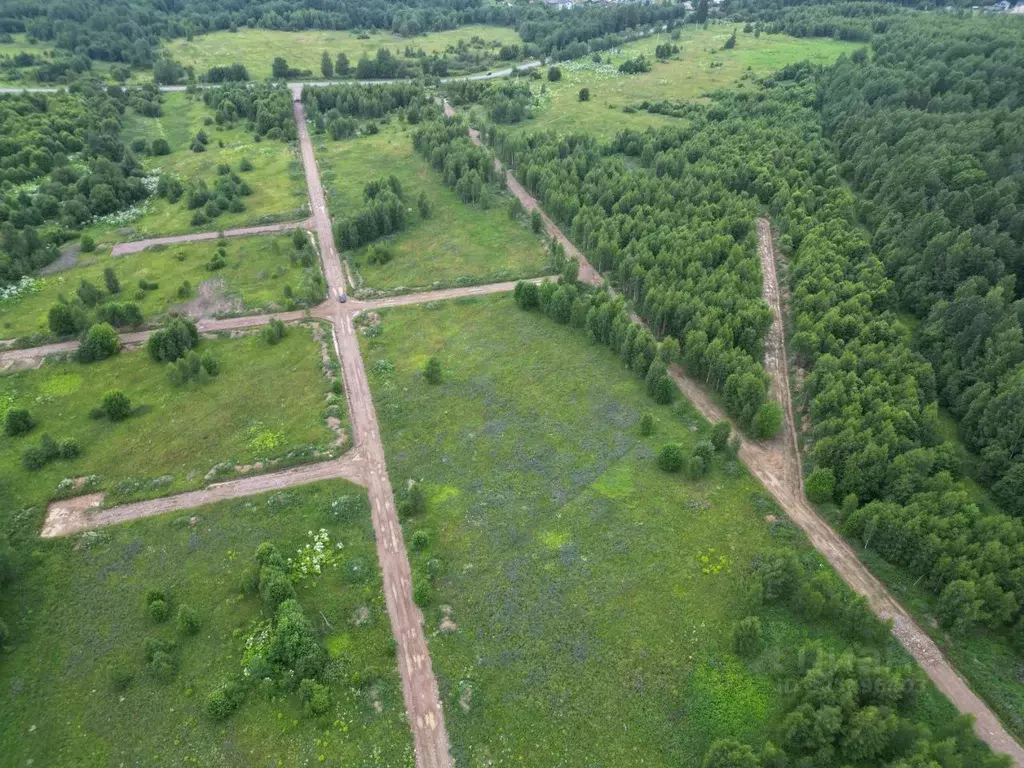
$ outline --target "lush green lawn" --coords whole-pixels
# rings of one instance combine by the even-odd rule
[[[427,513],[406,522],[406,542],[419,530],[428,533],[429,545],[409,553],[418,582],[433,569],[435,596],[424,612],[456,763],[460,766],[496,765],[698,765],[709,742],[723,736],[760,744],[776,729],[788,703],[777,668],[778,653],[819,637],[833,650],[843,644],[829,624],[809,625],[782,608],[762,615],[771,650],[748,665],[732,653],[732,624],[745,615],[746,576],[755,558],[787,546],[795,547],[811,571],[827,567],[792,525],[770,526],[764,516],[778,513],[763,490],[735,463],[717,459],[709,477],[694,482],[656,470],[653,455],[668,441],[690,446],[707,433],[707,425],[688,403],[657,407],[611,352],[535,313],[520,312],[508,296],[383,311],[381,333],[362,342],[394,486],[402,488],[409,478],[421,479],[428,501]],[[937,725],[950,718],[951,706],[928,688],[921,716]],[[442,360],[443,382],[432,387],[421,373],[428,357]],[[657,425],[652,437],[640,437],[637,423],[644,411],[654,412]],[[442,605],[450,606],[457,632],[441,632]],[[892,642],[883,652],[896,664],[907,659]]]
[[[665,34],[630,43],[619,50],[601,53],[602,64],[596,64],[589,58],[559,64],[563,79],[554,83],[544,80],[534,81],[534,91],[540,100],[535,119],[522,123],[520,130],[552,129],[562,133],[583,131],[606,137],[614,136],[619,130],[680,123],[679,119],[640,111],[624,114],[622,108],[647,100],[694,100],[708,92],[724,88],[745,88],[744,78],[751,75],[764,76],[794,62],[806,60],[819,64],[832,63],[840,54],[852,52],[858,45],[826,39],[762,34],[759,38],[742,32],[742,24],[737,27],[737,46],[731,50],[722,50],[722,46],[733,30],[732,25],[716,25],[704,30],[689,25],[684,29],[680,40],[673,41]],[[636,75],[618,73],[620,63],[643,53],[654,63],[652,71]],[[681,52],[666,62],[655,61],[655,47],[666,42],[678,44]],[[590,101],[581,102],[577,94],[582,87],[590,88]]]
[[[190,42],[184,39],[172,40],[165,47],[181,64],[194,66],[197,73],[204,73],[214,66],[238,62],[245,65],[251,77],[255,79],[270,78],[272,60],[278,56],[284,57],[292,68],[310,70],[314,78],[322,78],[320,66],[323,51],[328,51],[333,60],[340,52],[347,55],[353,68],[363,55],[374,56],[379,48],[383,47],[400,56],[407,46],[415,50],[422,49],[428,54],[439,53],[463,40],[468,44],[475,35],[489,43],[496,42],[500,45],[522,43],[518,35],[512,28],[483,25],[468,25],[461,28],[412,37],[405,37],[375,30],[359,35],[351,31],[309,30],[294,32],[244,28],[236,33],[224,31],[196,37]],[[488,46],[481,51],[494,51]]]
[[[412,129],[395,121],[376,134],[335,142],[322,135],[314,141],[332,216],[339,218],[363,205],[363,187],[367,182],[393,174],[400,180],[410,207],[410,229],[384,241],[394,257],[389,264],[375,266],[366,262],[366,247],[349,256],[366,287],[387,292],[416,287],[492,282],[542,274],[548,266],[542,241],[530,231],[527,220],[512,221],[507,214],[508,195],[497,197],[489,211],[463,203],[412,146]],[[421,192],[426,193],[433,207],[431,218],[423,220],[414,205]]]
[[[199,96],[176,92],[163,94],[163,115],[157,118],[142,117],[130,111],[125,120],[123,138],[129,143],[136,138],[165,138],[170,145],[171,155],[140,158],[148,170],[176,175],[185,183],[201,178],[213,189],[219,165],[226,164],[250,185],[253,194],[243,198],[246,210],[240,213],[224,212],[210,222],[197,226],[191,224],[192,211],[187,209],[184,195],[176,204],[154,197],[144,203],[138,216],[95,224],[87,230],[99,242],[112,242],[196,231],[213,231],[280,221],[299,220],[308,215],[304,179],[296,145],[268,139],[256,143],[241,121],[232,128],[204,125],[204,118],[212,116]],[[200,129],[209,137],[207,151],[200,153],[191,152],[190,145]],[[248,158],[254,167],[246,173],[238,172],[242,158]],[[126,227],[132,230],[126,233],[118,231]]]
[[[205,267],[216,252],[218,242],[212,241],[165,247],[159,246],[140,252],[116,257],[105,251],[79,255],[78,264],[71,269],[37,279],[37,290],[0,303],[0,338],[15,338],[38,332],[48,333],[47,311],[61,294],[71,298],[83,279],[104,290],[103,269],[112,266],[122,286],[121,292],[109,297],[114,302],[138,302],[147,322],[157,321],[170,310],[185,310],[197,317],[229,312],[279,311],[286,308],[285,286],[291,286],[297,294],[306,270],[288,258],[295,251],[290,235],[226,238],[227,267],[211,272]],[[186,280],[193,288],[192,299],[179,299],[178,290]],[[159,284],[158,289],[139,292],[139,280]],[[195,301],[197,293],[204,294],[211,293],[211,301]]]
[[[324,422],[325,395],[330,385],[322,372],[320,347],[308,329],[295,327],[277,345],[269,346],[256,335],[233,339],[201,340],[199,351],[208,350],[221,361],[220,376],[205,384],[171,385],[164,365],[152,362],[145,351],[125,351],[108,360],[92,364],[62,363],[0,376],[0,413],[12,408],[28,408],[38,425],[26,436],[0,439],[0,487],[4,492],[2,529],[40,526],[44,515],[43,503],[55,494],[62,479],[98,475],[95,487],[108,489],[108,504],[131,497],[163,495],[206,485],[205,475],[220,462],[244,464],[283,456],[299,446],[327,447],[334,437]],[[56,461],[36,472],[25,471],[20,460],[27,447],[37,444],[44,433],[58,440],[72,436],[79,442],[83,455],[72,461]],[[106,390],[122,389],[139,411],[124,422],[89,419],[89,411],[100,403]],[[18,511],[35,504],[27,518]]]
[[[413,766],[411,739],[405,714],[365,491],[341,480],[146,519],[66,539],[37,542],[32,551],[33,568],[4,590],[1,611],[12,629],[12,646],[0,664],[0,751],[5,765],[90,766],[141,765],[174,766]],[[243,597],[237,587],[258,543],[269,541],[287,555],[311,541],[307,532],[327,528],[332,546],[341,542],[337,567],[296,587],[299,601],[335,660],[329,712],[316,720],[304,715],[294,694],[267,695],[254,686],[239,710],[222,723],[211,721],[202,710],[208,693],[239,672],[245,639],[262,614],[259,596]],[[170,590],[172,612],[185,603],[197,613],[202,626],[194,638],[179,634],[173,620],[159,625],[146,616],[144,596],[153,587]],[[156,681],[145,669],[142,643],[149,637],[178,641],[179,670],[169,682]],[[125,690],[116,690],[111,682],[117,672],[134,676]]]

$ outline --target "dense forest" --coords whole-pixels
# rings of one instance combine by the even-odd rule
[[[872,245],[893,281],[901,307],[923,320],[917,331],[918,346],[934,366],[939,401],[960,419],[962,435],[970,448],[983,454],[983,471],[996,497],[1006,509],[1024,516],[1024,263],[1024,118],[1021,108],[1024,68],[1021,25],[927,17],[898,23],[872,42],[873,55],[839,63],[822,80],[822,122],[841,163],[840,170],[863,198],[859,215],[874,235]]]
[[[761,364],[764,336],[771,322],[772,313],[761,297],[759,265],[753,219],[756,208],[749,197],[737,192],[764,189],[748,168],[724,168],[738,161],[728,136],[698,136],[698,130],[667,130],[657,133],[622,132],[605,148],[588,136],[557,136],[552,132],[513,137],[493,128],[487,137],[505,163],[514,163],[519,180],[542,201],[549,215],[563,224],[599,271],[613,274],[615,282],[659,337],[672,336],[683,345],[685,360],[692,373],[723,394],[729,411],[746,427],[750,427],[764,406],[769,380]],[[638,172],[624,158],[637,159],[647,172]]]
[[[106,89],[96,84],[82,83],[71,91],[54,94],[25,93],[0,97],[0,284],[14,281],[57,258],[58,246],[94,217],[107,215],[144,199],[149,194],[138,159],[120,138],[122,115],[130,102],[155,104],[149,111],[159,110],[155,90],[148,89],[130,93],[118,88]]]
[[[827,474],[835,502],[842,502],[848,532],[893,563],[907,568],[937,595],[942,625],[964,632],[981,622],[1024,646],[1024,526],[1021,519],[983,511],[956,482],[963,469],[956,448],[941,439],[935,404],[955,372],[989,386],[987,410],[973,413],[993,442],[1020,450],[1020,365],[1014,366],[1021,317],[1011,268],[993,265],[997,249],[979,250],[985,270],[959,272],[961,287],[941,282],[956,260],[921,265],[922,279],[938,266],[936,281],[926,283],[925,317],[915,338],[899,313],[922,283],[904,281],[896,256],[900,240],[920,232],[919,217],[937,221],[937,200],[955,192],[936,182],[944,178],[983,184],[981,172],[937,174],[932,186],[888,179],[921,163],[862,147],[856,156],[877,174],[853,181],[854,187],[926,197],[903,215],[851,190],[843,174],[855,174],[856,162],[837,163],[832,141],[848,135],[876,141],[900,136],[898,119],[871,120],[879,94],[903,93],[918,81],[904,76],[853,88],[867,73],[884,67],[856,54],[824,72],[796,64],[765,80],[756,92],[715,94],[710,104],[688,107],[685,126],[622,133],[604,146],[585,136],[510,136],[493,127],[484,135],[557,221],[564,223],[598,269],[605,270],[659,337],[677,338],[685,367],[722,393],[730,412],[749,424],[752,406],[765,395],[760,343],[770,317],[759,297],[759,274],[750,228],[755,210],[768,211],[788,255],[793,317],[792,353],[804,372],[803,395],[809,413],[808,468]],[[928,143],[943,135],[923,131],[900,143],[944,162],[971,154],[971,143],[946,151]],[[1005,175],[1015,168],[993,144],[1020,131],[991,134],[984,159],[1002,169],[991,183],[1006,191]],[[1001,240],[1000,257],[1013,259],[1012,236],[995,219],[972,225]],[[1015,186],[993,209],[1013,223],[1019,195]],[[989,364],[961,370],[952,364],[965,350]],[[829,93],[851,105],[842,118]],[[1004,332],[996,344],[988,328]],[[967,331],[952,334],[954,320]],[[956,253],[936,249],[948,261]],[[962,197],[956,214],[966,216]]]

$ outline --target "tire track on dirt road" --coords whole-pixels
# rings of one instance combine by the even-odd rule
[[[993,711],[975,694],[934,642],[917,624],[913,618],[859,559],[848,543],[819,516],[805,496],[788,380],[788,367],[775,258],[769,221],[758,219],[759,251],[764,272],[763,295],[775,314],[766,345],[766,366],[773,390],[782,400],[786,421],[785,434],[773,440],[759,443],[741,437],[740,458],[752,473],[769,491],[789,518],[805,532],[811,542],[853,590],[865,596],[876,616],[893,622],[893,634],[918,663],[940,691],[946,695],[960,712],[973,716],[975,733],[995,751],[1010,756],[1018,768],[1024,768],[1024,749],[1003,726]],[[669,373],[681,391],[710,422],[729,419],[708,394],[677,365],[672,365]],[[538,206],[537,201],[516,182],[514,192],[529,210]],[[581,260],[581,279],[584,274],[583,265],[590,266],[578,249],[566,247],[566,253]],[[568,242],[558,228],[550,224],[559,242]],[[513,189],[514,176],[508,170],[509,188]],[[471,129],[470,136],[479,144],[479,134]],[[445,114],[455,114],[445,102]]]
[[[310,223],[309,219],[301,221],[280,223],[241,228],[212,232],[204,232],[172,236],[159,237],[136,241],[115,244],[110,252],[114,256],[121,256],[139,252],[151,247],[161,245],[171,245],[213,240],[223,237],[239,237],[270,233],[280,233],[308,227]]]
[[[422,614],[412,599],[412,576],[386,464],[379,426],[352,318],[354,307],[329,300],[319,308],[332,323],[334,344],[341,366],[351,428],[356,447],[367,460],[367,483],[379,563],[382,570],[386,603],[397,648],[397,657],[406,709],[414,739],[414,751],[418,768],[450,768],[452,762],[439,691],[424,633]],[[308,190],[313,224],[318,236],[324,272],[332,297],[344,287],[344,275],[334,243],[330,220],[301,101],[296,97],[293,104]]]

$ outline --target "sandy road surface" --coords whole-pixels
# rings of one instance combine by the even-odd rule
[[[331,479],[346,479],[365,486],[366,459],[356,450],[337,459],[216,483],[200,490],[93,511],[91,503],[82,504],[76,499],[51,502],[41,536],[46,538],[62,536],[98,527],[117,524],[136,519],[204,505],[220,501]],[[100,503],[102,496],[98,494],[88,497],[89,502]]]
[[[334,324],[334,342],[341,366],[355,445],[367,460],[366,478],[379,560],[382,571],[386,603],[396,644],[405,705],[413,734],[417,768],[449,768],[452,763],[437,682],[434,675],[423,626],[423,617],[412,597],[412,577],[389,477],[376,414],[352,319],[354,305],[329,301],[320,308]],[[293,105],[308,189],[313,224],[319,240],[324,271],[331,297],[344,288],[344,276],[334,243],[330,221],[301,102],[295,101]]]
[[[213,333],[221,331],[250,328],[267,324],[273,319],[279,319],[285,322],[293,322],[303,319],[307,314],[305,310],[297,310],[288,312],[217,319],[204,319],[197,322],[197,329],[202,333]],[[0,352],[0,369],[22,362],[38,361],[51,355],[74,352],[80,344],[75,340],[21,349],[5,349]],[[145,330],[119,334],[122,346],[131,347],[144,343],[154,331]]]
[[[111,252],[114,257],[138,252],[157,245],[170,245],[212,240],[222,237],[236,237],[270,233],[286,232],[309,226],[309,220],[281,223],[210,232],[205,232],[153,238],[138,241],[114,244]]]

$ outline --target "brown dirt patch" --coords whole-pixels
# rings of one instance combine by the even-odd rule
[[[242,311],[243,303],[239,298],[228,296],[226,292],[226,283],[222,278],[203,281],[198,287],[194,299],[173,308],[177,311],[186,314],[195,319],[209,318],[221,313],[235,312]]]
[[[101,508],[105,493],[94,493],[63,500],[51,502],[48,507],[46,519],[41,534],[43,538],[62,536],[86,530],[90,527],[89,513]]]

